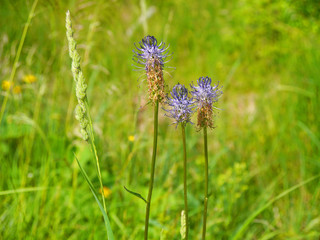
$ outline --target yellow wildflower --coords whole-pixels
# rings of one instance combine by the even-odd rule
[[[24,76],[23,80],[25,83],[29,83],[29,84],[37,81],[37,78],[33,75],[29,74],[29,75]]]
[[[128,137],[128,139],[130,142],[134,142],[135,140],[135,136],[131,135]]]
[[[111,189],[107,188],[109,187],[103,186],[103,194],[105,198],[106,198],[111,195],[112,192]],[[101,189],[99,190],[100,192],[101,194]]]
[[[2,81],[2,82],[1,86],[4,91],[8,91],[13,85],[13,82],[7,81],[9,80],[6,80]]]
[[[21,86],[18,85],[14,87],[12,91],[13,91],[14,94],[19,94],[23,91],[22,90]]]

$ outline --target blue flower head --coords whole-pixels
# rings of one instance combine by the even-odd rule
[[[182,124],[191,123],[190,119],[193,112],[194,104],[193,100],[188,96],[188,90],[184,85],[178,84],[174,86],[170,96],[167,96],[167,100],[166,103],[169,107],[169,109],[164,109],[168,114],[169,115],[165,115],[174,119],[177,126],[180,122]]]
[[[211,86],[212,80],[211,82],[211,78],[207,77],[201,77],[197,80],[198,85],[194,85],[192,84],[190,85],[193,90],[191,93],[194,99],[197,106],[198,116],[198,124],[197,122],[198,127],[213,127],[213,122],[212,118],[213,112],[213,103],[217,102],[222,92],[219,88],[219,82],[216,86]]]
[[[151,64],[153,68],[156,63],[158,63],[162,67],[163,67],[165,59],[167,58],[169,53],[167,51],[168,47],[165,47],[165,43],[161,42],[157,46],[157,41],[155,37],[153,36],[147,36],[143,38],[141,42],[139,42],[140,48],[135,45],[137,50],[137,51],[133,50],[134,54],[134,59],[137,63],[143,65],[147,71]]]
[[[162,102],[165,97],[165,92],[164,87],[165,85],[163,77],[163,70],[164,62],[168,55],[167,49],[162,41],[158,46],[156,37],[150,36],[145,36],[139,44],[140,48],[135,45],[137,50],[133,50],[134,54],[133,60],[137,62],[138,64],[143,65],[146,72],[148,85],[149,100],[154,103],[158,102]]]

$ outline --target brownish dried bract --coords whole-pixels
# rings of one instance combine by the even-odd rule
[[[197,126],[200,130],[203,127],[207,127],[214,128],[213,123],[213,112],[212,105],[210,104],[205,104],[202,108],[198,109],[198,113]]]
[[[162,66],[160,61],[156,59],[150,59],[147,65],[147,69],[146,73],[147,75],[148,89],[149,97],[150,101],[154,103],[158,100],[160,104],[161,103],[165,97],[165,92],[164,88],[165,84],[164,83]]]

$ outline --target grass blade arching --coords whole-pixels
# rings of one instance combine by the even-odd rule
[[[97,194],[94,188],[92,183],[88,177],[85,171],[82,167],[79,161],[75,155],[75,158],[79,166],[81,172],[87,182],[92,193],[103,215],[104,220],[107,232],[108,240],[114,240],[114,237],[113,232],[111,228],[110,222],[107,214],[97,196]]]
[[[241,238],[243,236],[244,232],[248,227],[250,223],[254,220],[257,215],[258,215],[267,208],[273,203],[278,200],[295,190],[316,179],[320,177],[320,175],[316,175],[316,176],[310,178],[290,188],[279,194],[279,195],[272,199],[264,205],[252,213],[246,220],[239,228],[235,234],[232,238],[232,240],[236,240]]]

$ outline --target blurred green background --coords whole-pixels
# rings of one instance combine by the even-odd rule
[[[83,69],[88,85],[88,95],[93,121],[110,219],[116,239],[143,239],[145,206],[142,201],[124,191],[123,185],[146,196],[150,169],[153,126],[152,106],[148,105],[144,72],[135,70],[132,59],[133,43],[138,42],[146,35],[152,35],[170,45],[172,58],[165,67],[165,80],[170,88],[178,82],[188,85],[202,76],[210,76],[215,82],[220,81],[224,92],[217,105],[221,110],[216,115],[215,129],[209,132],[210,192],[207,233],[207,239],[231,239],[253,212],[289,188],[319,174],[320,166],[320,110],[320,19],[320,6],[317,0],[296,0],[162,1],[107,1],[97,0],[65,1],[57,0],[39,1],[27,33],[12,86],[8,83],[19,44],[33,1],[29,0],[0,0],[0,106],[4,106],[4,98],[9,96],[0,127],[0,239],[106,239],[106,232],[100,211],[75,161],[73,153],[77,155],[95,186],[99,186],[94,162],[88,144],[80,138],[78,122],[73,118],[76,102],[65,33],[65,12],[70,10]],[[180,213],[183,208],[182,161],[182,148],[179,129],[174,127],[161,110],[160,115],[158,154],[154,194],[151,211],[150,239],[180,239]],[[253,219],[240,239],[320,239],[320,182],[317,178],[277,200]],[[190,239],[201,239],[204,168],[202,134],[190,125],[187,129],[189,176]]]

